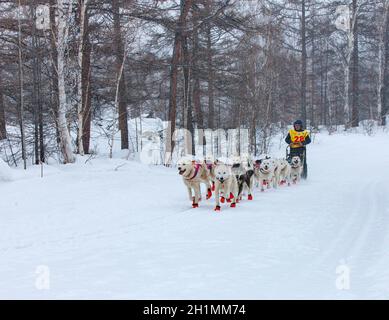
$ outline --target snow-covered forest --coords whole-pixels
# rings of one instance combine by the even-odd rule
[[[143,132],[142,121],[132,121],[136,128],[131,129],[128,120],[138,118],[143,115],[169,122],[168,130],[184,128],[193,133],[195,129],[221,129],[244,128],[249,131],[250,151],[255,154],[266,150],[266,141],[273,133],[273,125],[283,128],[296,118],[301,118],[312,130],[322,125],[331,128],[338,125],[355,128],[363,120],[372,120],[384,125],[389,103],[389,5],[387,0],[328,1],[324,0],[286,0],[272,1],[206,0],[194,1],[130,0],[126,1],[88,0],[36,1],[17,0],[0,2],[0,126],[1,154],[10,165],[19,165],[25,160],[27,165],[45,162],[52,158],[65,163],[75,162],[75,156],[94,153],[97,139],[106,139],[109,143],[129,151],[131,157],[140,151]],[[162,144],[165,152],[174,148],[174,141],[168,139]]]
[[[332,298],[340,299],[387,298],[389,285],[389,169],[389,0],[0,0],[0,298],[66,299],[71,298],[193,299]],[[239,156],[252,163],[243,174],[260,169],[263,160],[273,161],[274,173],[285,156],[288,131],[296,119],[301,119],[311,139],[301,160],[308,163],[308,179],[271,183],[261,178],[239,200],[236,194],[220,206],[214,186],[218,179],[214,177],[207,192],[201,187],[202,197],[188,196],[186,186],[202,169],[210,170],[221,163],[232,170],[231,158]],[[187,180],[181,163],[196,171]]]

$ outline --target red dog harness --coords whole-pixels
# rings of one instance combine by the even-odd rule
[[[202,164],[196,164],[195,166],[195,170],[194,174],[191,178],[187,178],[186,180],[190,180],[194,179],[197,175],[200,169],[201,165]]]

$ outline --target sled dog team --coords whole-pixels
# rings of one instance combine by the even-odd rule
[[[230,207],[235,207],[238,202],[242,200],[243,192],[247,192],[248,201],[253,199],[253,191],[254,185],[259,186],[262,192],[272,187],[276,188],[280,185],[286,184],[289,186],[300,181],[303,167],[300,157],[296,156],[291,158],[290,163],[285,159],[276,159],[269,156],[265,156],[262,158],[253,160],[248,157],[236,157],[229,161],[226,159],[220,159],[214,160],[210,157],[206,157],[203,161],[197,161],[183,158],[177,163],[178,172],[182,177],[188,191],[188,195],[193,208],[197,208],[201,199],[201,183],[205,184],[207,189],[206,199],[210,199],[215,191],[215,211],[221,211],[220,203],[230,202]]]

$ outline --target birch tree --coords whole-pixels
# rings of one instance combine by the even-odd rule
[[[60,141],[60,145],[65,164],[75,162],[75,158],[73,154],[71,138],[67,123],[67,119],[66,116],[68,111],[67,98],[65,84],[65,55],[67,47],[69,32],[69,23],[72,12],[73,2],[72,0],[57,0],[58,19],[57,24],[57,39],[56,43],[57,51],[57,63],[58,87],[59,103],[57,117],[57,123]]]
[[[357,49],[356,43],[357,21],[358,12],[359,8],[356,0],[352,0],[352,7],[350,10],[350,6],[346,5],[338,6],[337,11],[339,15],[337,20],[335,24],[337,28],[345,32],[347,37],[347,44],[345,58],[343,63],[344,69],[344,111],[343,109],[345,127],[348,128],[352,123],[356,123],[354,118],[356,111],[355,99],[351,99],[351,76],[355,77],[353,74],[355,66],[354,67],[352,63],[355,57],[356,59],[356,54],[355,50]],[[353,110],[351,108],[350,102],[352,102]]]
[[[3,92],[2,81],[1,68],[0,71],[0,141],[7,138],[6,130],[5,109],[4,102]]]
[[[388,98],[386,98],[387,92],[389,90],[386,86],[388,85],[388,74],[387,69],[389,68],[388,64],[389,48],[389,35],[388,37],[389,29],[389,0],[383,0],[383,9],[382,18],[380,22],[379,28],[380,34],[379,42],[378,59],[378,84],[377,93],[378,97],[377,102],[377,114],[378,120],[380,125],[386,125],[385,116],[388,110],[387,108]]]
[[[83,156],[85,152],[83,140],[84,134],[84,127],[86,107],[85,106],[85,96],[88,83],[88,76],[85,80],[85,70],[84,60],[85,44],[84,46],[85,40],[87,23],[87,7],[89,3],[89,0],[79,0],[80,24],[79,40],[78,57],[78,68],[79,66],[78,75],[78,106],[77,110],[78,118],[78,133],[77,137],[78,153]]]

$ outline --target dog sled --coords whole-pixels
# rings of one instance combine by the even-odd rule
[[[305,148],[302,150],[295,150],[291,149],[289,145],[288,145],[286,149],[286,158],[289,163],[291,163],[291,161],[292,157],[297,156],[299,156],[301,160],[303,168],[302,174],[301,177],[303,179],[307,179],[308,171],[306,159],[306,148]]]

